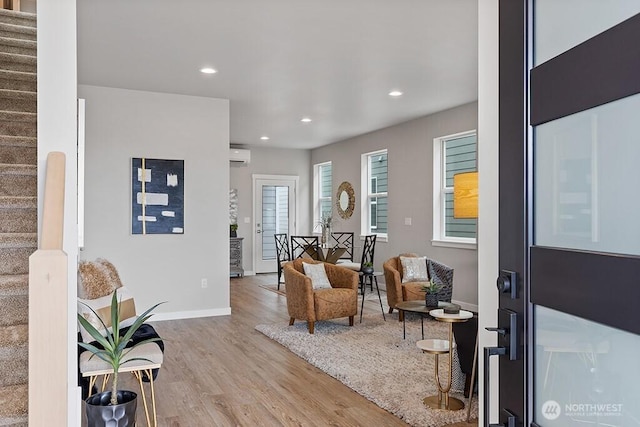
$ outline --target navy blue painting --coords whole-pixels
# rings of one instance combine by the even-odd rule
[[[184,160],[167,160],[143,158],[132,158],[131,176],[132,180],[132,234],[184,234]]]

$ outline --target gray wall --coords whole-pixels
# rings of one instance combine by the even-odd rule
[[[118,270],[124,283],[135,295],[138,312],[157,302],[168,301],[156,311],[161,314],[155,319],[226,314],[230,313],[229,289],[228,200],[229,165],[228,158],[229,136],[229,104],[227,100],[80,85],[78,96],[86,100],[85,234],[85,247],[79,256],[87,261],[102,256],[112,261]],[[165,159],[182,159],[185,163],[185,222],[183,235],[131,235],[130,168],[132,156]],[[201,288],[201,278],[208,278],[208,288]]]
[[[381,271],[384,260],[404,252],[415,252],[440,261],[454,268],[454,287],[453,300],[477,306],[477,254],[476,250],[432,246],[433,142],[434,138],[477,128],[477,104],[475,102],[312,150],[311,164],[332,161],[334,194],[341,181],[349,181],[354,187],[356,195],[356,206],[351,219],[336,221],[334,231],[353,231],[359,236],[361,212],[361,187],[360,164],[361,154],[381,149],[388,149],[388,165],[389,185],[388,242],[376,242],[375,269]],[[404,225],[407,217],[412,218],[412,226]]]
[[[310,150],[267,148],[261,148],[251,147],[251,163],[246,166],[230,166],[230,173],[229,188],[234,188],[238,190],[238,237],[244,237],[243,246],[243,265],[245,272],[251,274],[253,270],[253,227],[254,223],[253,212],[253,189],[252,174],[286,175],[299,176],[299,186],[297,190],[296,206],[298,222],[297,232],[301,234],[309,234],[312,230],[312,212],[309,201],[312,196],[312,179],[311,154]],[[249,224],[244,222],[245,217],[251,219]],[[276,265],[274,260],[274,273],[276,270]]]

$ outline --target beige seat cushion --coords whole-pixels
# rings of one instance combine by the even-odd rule
[[[123,372],[133,371],[151,365],[159,365],[163,363],[163,353],[155,342],[151,342],[135,347],[124,356],[123,360],[127,360],[136,358],[149,359],[147,360],[136,360],[126,363],[121,364],[120,371]],[[96,356],[91,357],[92,353],[88,351],[84,351],[80,356],[79,364],[80,370],[84,376],[97,375],[113,371],[112,367],[106,362]]]
[[[341,267],[347,268],[354,271],[360,271],[361,267],[361,263],[357,263],[347,260],[339,260],[336,265],[337,265]]]

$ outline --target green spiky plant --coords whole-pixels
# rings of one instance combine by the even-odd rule
[[[100,317],[92,308],[85,304],[94,314],[99,320],[106,333],[106,337],[86,319],[79,312],[77,316],[79,322],[97,343],[103,347],[102,349],[92,344],[81,342],[77,343],[92,354],[91,358],[96,356],[109,364],[113,369],[113,373],[110,404],[117,405],[118,373],[121,365],[132,361],[141,360],[150,362],[150,360],[143,358],[134,358],[126,359],[127,354],[134,348],[147,343],[161,341],[160,337],[152,338],[141,341],[128,348],[125,347],[131,340],[133,335],[153,314],[149,314],[162,303],[155,304],[136,319],[134,323],[130,326],[124,335],[121,335],[120,324],[120,304],[117,299],[117,291],[114,291],[112,298],[110,312],[111,317],[112,331],[110,331],[104,322]]]
[[[427,284],[422,286],[421,289],[426,292],[430,294],[437,294],[440,290],[442,287],[441,285],[436,283],[433,279],[429,279],[431,280]]]

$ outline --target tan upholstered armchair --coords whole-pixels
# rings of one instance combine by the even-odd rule
[[[420,289],[424,283],[416,282],[402,283],[403,268],[399,256],[389,259],[383,263],[383,268],[387,293],[387,297],[389,308],[389,313],[392,313],[397,303],[404,301],[415,300],[425,300],[425,292]],[[402,256],[418,256],[415,254],[402,254]]]
[[[357,272],[338,266],[325,263],[325,270],[332,288],[318,289],[313,289],[312,280],[304,274],[303,262],[316,264],[321,262],[306,259],[297,259],[284,265],[284,272],[287,306],[290,319],[289,325],[293,325],[295,320],[307,320],[309,333],[314,334],[314,325],[316,321],[345,317],[349,317],[349,325],[353,327],[354,317],[357,313],[357,293],[359,276]]]
[[[427,282],[412,282],[402,283],[403,275],[403,268],[400,260],[400,256],[388,259],[383,265],[389,310],[391,314],[397,303],[404,301],[417,300],[424,300],[425,296],[425,292],[420,288]],[[439,300],[450,302],[452,297],[453,275],[453,269],[434,260],[426,259],[426,267],[429,278],[433,278],[442,287],[439,293]],[[416,257],[416,254],[401,254],[401,256],[408,257]]]

